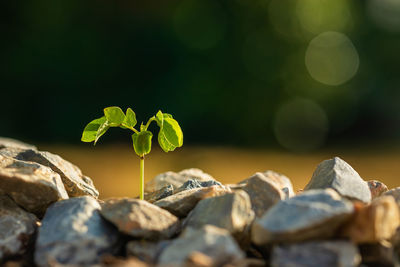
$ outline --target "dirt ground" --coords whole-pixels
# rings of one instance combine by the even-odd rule
[[[270,150],[253,150],[223,147],[190,147],[186,146],[173,152],[165,153],[156,147],[146,159],[145,164],[145,181],[151,180],[157,174],[168,171],[179,171],[186,168],[197,167],[210,174],[223,183],[233,183],[243,180],[258,171],[273,170],[284,174],[291,179],[295,190],[302,189],[311,177],[317,165],[323,160],[338,156],[346,161],[366,180],[376,179],[382,181],[390,188],[400,186],[400,148],[371,148],[367,149],[327,151],[308,154],[295,154],[287,152]],[[139,160],[132,148],[119,145],[105,145],[93,147],[55,146],[42,145],[38,148],[58,154],[81,168],[84,174],[92,178],[94,183],[100,192],[100,198],[127,196],[131,197],[139,195]]]

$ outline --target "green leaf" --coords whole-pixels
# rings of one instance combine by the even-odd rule
[[[96,134],[94,142],[94,144],[95,146],[97,142],[102,135],[106,133],[106,132],[110,127],[107,120],[102,124],[101,124]]]
[[[125,115],[121,109],[121,108],[114,106],[110,107],[108,107],[104,109],[104,113],[110,127],[120,126],[121,125],[125,118]]]
[[[164,132],[160,130],[158,136],[158,141],[160,146],[165,152],[174,151],[176,148],[176,146],[172,145],[168,140],[166,137]]]
[[[155,118],[157,123],[160,128],[162,128],[163,122],[164,117],[162,112],[159,110],[156,115]]]
[[[151,152],[151,140],[153,135],[152,134],[150,131],[141,131],[143,132],[135,133],[132,135],[133,145],[135,151],[137,155],[141,157]]]
[[[85,127],[83,132],[82,134],[81,141],[86,142],[91,142],[95,140],[96,138],[97,132],[101,125],[106,121],[106,117],[104,115],[103,117],[96,119],[92,121]]]
[[[162,126],[159,131],[158,140],[161,147],[165,152],[173,151],[177,147],[181,147],[183,144],[183,134],[181,129],[177,121],[169,117],[165,116],[164,115]]]
[[[168,117],[164,117],[163,128],[163,133],[164,131],[166,137],[170,143],[177,147],[181,147],[183,144],[183,134],[181,129],[177,121],[173,119]]]
[[[127,128],[133,128],[137,123],[136,116],[134,112],[131,108],[128,108],[126,112],[125,118],[124,119],[122,123],[122,127],[123,126]]]
[[[164,118],[173,118],[171,114],[165,113],[163,113]]]

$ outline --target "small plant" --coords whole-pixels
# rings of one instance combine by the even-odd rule
[[[135,112],[131,108],[127,108],[126,115],[119,107],[113,106],[104,109],[104,116],[101,117],[90,122],[83,130],[81,141],[86,142],[94,142],[94,146],[101,136],[111,127],[119,127],[124,129],[128,129],[134,132],[132,135],[133,147],[136,153],[140,158],[140,199],[144,199],[144,161],[145,155],[149,154],[151,150],[151,145],[153,134],[147,130],[152,121],[156,121],[160,129],[158,135],[158,141],[160,146],[165,152],[174,151],[177,147],[181,147],[183,144],[183,133],[177,121],[169,114],[158,111],[156,115],[150,118],[145,125],[142,122],[140,126],[140,131],[134,128],[137,123]]]

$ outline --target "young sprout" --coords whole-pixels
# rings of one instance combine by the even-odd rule
[[[127,108],[126,115],[119,107],[113,106],[104,109],[104,116],[101,117],[90,122],[83,130],[81,141],[86,142],[94,142],[94,146],[101,136],[111,127],[119,127],[124,129],[128,129],[134,132],[132,135],[133,147],[136,153],[140,158],[140,199],[144,199],[144,156],[150,153],[153,134],[147,130],[151,122],[155,121],[159,127],[158,140],[160,146],[165,152],[174,151],[177,147],[181,147],[183,144],[183,133],[177,121],[169,114],[158,111],[156,115],[150,118],[145,125],[142,122],[140,126],[140,131],[134,128],[137,123],[135,112],[131,108]]]

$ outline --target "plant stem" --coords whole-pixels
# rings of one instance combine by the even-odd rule
[[[152,121],[155,121],[155,117],[154,116],[150,118],[145,126],[146,131]]]
[[[140,199],[143,200],[144,198],[144,156],[141,156],[140,159]]]

